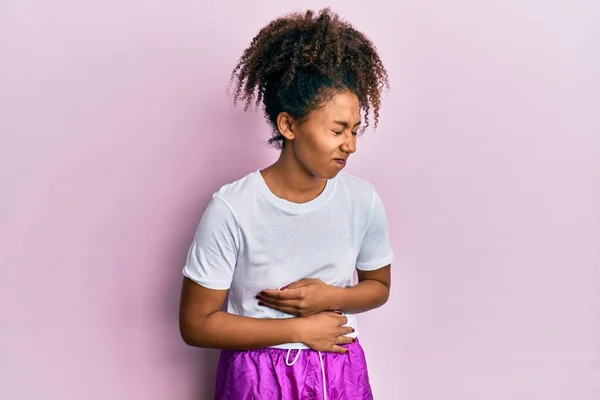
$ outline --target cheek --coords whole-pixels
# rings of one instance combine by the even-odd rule
[[[331,138],[328,137],[326,133],[311,132],[310,134],[306,134],[302,139],[298,141],[297,146],[298,153],[304,158],[313,159],[324,153],[326,149],[331,147]]]
[[[337,137],[333,134],[329,136],[325,134],[320,137],[314,138],[309,142],[306,143],[303,154],[305,160],[317,163],[322,163],[330,158],[339,146],[340,145]]]
[[[310,170],[315,166],[321,156],[318,145],[314,140],[309,139],[307,140],[299,141],[294,148],[296,158]]]

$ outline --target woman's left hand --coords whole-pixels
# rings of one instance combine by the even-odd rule
[[[279,290],[264,290],[256,297],[259,301],[259,305],[264,306],[289,314],[300,316],[307,316],[324,311],[336,311],[332,307],[334,292],[340,288],[335,287],[327,284],[318,279],[306,278],[291,284]]]

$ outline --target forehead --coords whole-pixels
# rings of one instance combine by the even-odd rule
[[[318,109],[313,112],[315,119],[318,119],[325,123],[332,121],[343,121],[352,126],[360,120],[360,104],[357,96],[349,91],[337,93],[323,104]]]

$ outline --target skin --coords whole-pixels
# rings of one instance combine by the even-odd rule
[[[263,306],[283,311],[301,317],[285,319],[261,319],[238,316],[221,311],[228,291],[206,289],[184,277],[180,308],[180,331],[185,342],[192,346],[240,350],[260,348],[291,342],[301,342],[314,350],[346,353],[347,349],[339,345],[353,342],[347,335],[352,332],[352,328],[346,327],[347,319],[332,310],[354,313],[364,312],[382,306],[388,300],[390,284],[390,265],[374,271],[358,271],[359,283],[351,288],[341,288],[328,285],[317,279],[304,279],[279,290],[264,289],[257,297]],[[284,111],[277,116],[277,126],[286,142],[279,158],[274,164],[261,171],[267,185],[274,194],[291,202],[304,203],[317,197],[323,190],[327,180],[336,176],[344,168],[336,160],[347,160],[356,150],[356,133],[360,125],[360,106],[357,96],[347,90],[337,93],[300,121]]]
[[[358,98],[353,93],[346,91],[337,94],[319,108],[310,112],[304,120],[298,120],[285,112],[279,114],[277,120],[277,126],[281,135],[285,137],[286,142],[279,158],[274,164],[261,171],[264,179],[273,193],[292,202],[301,203],[309,201],[318,196],[324,188],[327,180],[335,177],[342,169],[334,160],[339,159],[347,160],[356,150],[357,138],[356,134],[361,124]]]

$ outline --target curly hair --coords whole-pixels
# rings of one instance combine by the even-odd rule
[[[309,10],[305,14],[295,13],[276,19],[259,31],[241,57],[232,73],[230,84],[235,84],[234,103],[245,102],[245,112],[253,104],[258,107],[262,100],[266,120],[271,122],[274,131],[268,143],[282,149],[285,138],[277,131],[276,117],[284,111],[301,121],[309,114],[340,91],[348,90],[357,95],[361,110],[366,115],[362,130],[368,126],[370,110],[374,115],[374,127],[378,124],[382,90],[389,87],[388,76],[374,45],[366,36],[341,19],[328,8],[316,13]]]

